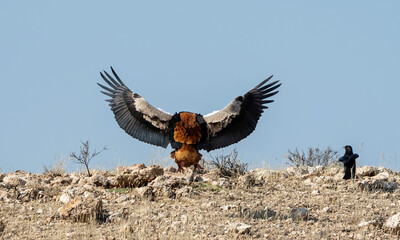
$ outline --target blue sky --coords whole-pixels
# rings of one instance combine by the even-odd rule
[[[52,165],[55,160],[79,149],[80,141],[90,140],[94,148],[101,149],[104,145],[110,149],[93,160],[92,165],[105,169],[115,168],[120,164],[148,163],[149,158],[168,157],[171,148],[161,151],[156,147],[135,140],[119,128],[96,83],[102,81],[98,72],[113,66],[127,85],[153,105],[171,113],[185,110],[206,114],[223,107],[235,97],[243,94],[271,74],[283,84],[270,107],[263,115],[252,135],[236,145],[240,157],[252,165],[282,166],[287,149],[306,149],[310,146],[323,148],[330,146],[343,154],[343,145],[350,144],[358,153],[363,142],[360,164],[400,168],[400,126],[399,122],[400,84],[400,18],[398,1],[221,1],[1,1],[0,6],[0,62],[2,92],[0,96],[0,171],[7,172],[20,169],[33,172],[41,172],[44,166]]]

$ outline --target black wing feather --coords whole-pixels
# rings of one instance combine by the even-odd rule
[[[228,146],[235,143],[236,143],[250,135],[255,129],[259,119],[263,113],[263,109],[269,108],[265,104],[272,103],[274,100],[266,99],[278,93],[278,91],[272,92],[282,85],[277,81],[264,85],[273,77],[271,76],[263,81],[255,87],[242,96],[238,97],[229,104],[223,109],[213,114],[204,117],[204,118],[208,125],[209,129],[209,140],[200,147],[208,151]]]
[[[100,75],[109,86],[109,88],[99,83],[97,84],[106,91],[100,91],[105,95],[112,98],[105,101],[110,102],[109,105],[115,116],[116,121],[123,130],[131,136],[141,141],[166,148],[169,143],[169,136],[167,127],[169,123],[168,121],[172,116],[153,107],[149,104],[138,94],[132,92],[121,80],[112,67],[111,68],[114,78],[104,70],[104,74],[100,72]]]

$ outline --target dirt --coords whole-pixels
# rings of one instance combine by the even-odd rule
[[[91,183],[90,179],[82,174],[65,174],[61,176],[51,176],[47,174],[13,173],[0,175],[0,235],[2,239],[189,239],[398,239],[399,235],[384,226],[386,220],[400,211],[400,193],[397,183],[400,179],[400,174],[384,169],[380,172],[390,172],[383,182],[396,184],[392,187],[362,188],[363,184],[377,182],[376,176],[361,176],[357,179],[345,181],[341,177],[341,168],[333,169],[320,169],[304,172],[291,169],[278,171],[259,169],[239,178],[222,178],[217,171],[193,174],[188,169],[185,174],[168,171],[143,187],[137,188],[104,187]],[[94,199],[101,200],[101,210],[96,217],[79,221],[74,218],[61,218],[58,211],[68,203],[79,197],[90,202]],[[107,177],[115,177],[115,173],[105,172],[98,172]],[[71,196],[71,200],[60,200],[63,193]],[[22,180],[6,178],[11,175]]]

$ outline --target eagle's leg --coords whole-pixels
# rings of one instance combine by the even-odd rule
[[[184,172],[184,170],[182,166],[178,165],[178,169],[177,172],[185,173]]]
[[[204,169],[199,163],[200,159],[201,161],[202,156],[203,155],[197,152],[198,153],[196,161],[197,161],[195,165],[194,163],[194,171],[197,169]]]
[[[201,165],[197,163],[196,165],[195,163],[194,170],[199,169],[204,169]]]
[[[171,158],[175,160],[175,161],[178,166],[178,168],[177,172],[179,172],[183,173],[184,171],[183,167],[179,164],[179,162],[176,158],[176,154],[175,156],[176,151],[172,151],[171,154]]]

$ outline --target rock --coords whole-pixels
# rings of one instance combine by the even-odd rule
[[[0,173],[0,182],[2,182],[4,178],[6,175],[7,174]]]
[[[379,173],[378,168],[370,166],[361,166],[356,169],[356,175],[360,177],[369,177],[374,176]]]
[[[3,178],[3,181],[6,187],[9,188],[14,188],[18,186],[21,187],[25,186],[27,182],[26,180],[20,177],[15,174],[9,174]]]
[[[374,181],[369,180],[365,180],[358,183],[358,187],[363,191],[377,191],[394,192],[398,187],[398,183],[396,182],[388,182],[381,180],[372,180]]]
[[[67,193],[64,193],[60,195],[59,200],[61,202],[65,204],[69,203],[72,199],[71,195]]]
[[[329,177],[335,176],[338,172],[343,171],[343,165],[341,164],[332,164],[328,166],[327,166],[324,171],[324,175],[327,176],[331,176]]]
[[[122,203],[127,201],[131,199],[127,196],[125,195],[123,195],[119,197],[115,200],[117,203]]]
[[[119,187],[141,187],[146,185],[150,182],[157,178],[156,177],[164,174],[163,168],[154,165],[147,167],[143,164],[136,164],[129,167],[118,167],[117,172],[116,180],[118,183]]]
[[[386,222],[385,222],[383,226],[386,231],[391,233],[393,234],[400,235],[400,212],[388,218]]]
[[[308,174],[312,174],[316,173],[321,172],[324,170],[324,167],[320,165],[316,166],[312,166],[314,167],[308,166],[307,168]]]
[[[85,191],[83,194],[84,198],[95,198],[96,197],[94,193],[90,191]]]
[[[305,185],[313,185],[313,183],[311,179],[312,178],[307,178],[304,182]]]
[[[144,199],[146,199],[150,201],[154,201],[155,199],[155,193],[153,191],[153,187],[149,186],[145,186],[145,187],[138,188],[137,190],[139,194],[140,197]]]
[[[70,176],[71,180],[71,184],[74,185],[78,184],[81,178],[78,173],[74,172],[75,173],[71,173]]]
[[[127,218],[127,217],[129,214],[129,209],[125,207],[120,210],[116,212],[111,214],[107,220],[111,222],[114,222],[119,221],[123,219]]]
[[[220,178],[221,173],[219,169],[214,169],[210,171],[210,172],[203,175],[202,176],[203,180],[207,182],[210,182],[215,181]]]
[[[96,186],[104,187],[108,187],[108,182],[106,177],[99,173],[95,173],[91,178],[91,182]]]
[[[197,175],[193,177],[193,182],[203,182],[204,181],[202,177],[198,175]]]
[[[107,177],[107,188],[111,188],[118,187],[119,185],[118,180],[117,182],[116,177],[112,176],[111,177]]]
[[[320,176],[315,178],[314,177],[314,182],[318,184],[329,183],[333,183],[334,181],[333,177],[329,176]],[[341,177],[343,176],[341,175],[340,175]]]
[[[324,207],[322,210],[322,212],[327,213],[331,213],[332,211],[332,209],[331,208],[327,206],[328,207]]]
[[[5,228],[5,225],[3,221],[1,219],[0,222],[0,233],[4,232]],[[1,237],[1,233],[0,235]]]
[[[72,179],[67,176],[61,176],[54,178],[55,179],[51,182],[51,186],[67,186],[71,184],[72,183]]]
[[[248,188],[249,188],[255,185],[256,181],[254,173],[250,173],[243,175],[238,178],[239,182],[243,187]]]
[[[229,188],[233,185],[232,184],[227,178],[220,178],[218,184],[220,187]]]
[[[237,229],[239,234],[248,234],[250,232],[251,228],[251,226],[249,225],[243,224],[239,226],[235,229]]]
[[[320,191],[318,190],[313,190],[311,193],[312,196],[315,196],[320,194]]]
[[[177,199],[178,198],[187,197],[191,197],[193,195],[198,195],[198,192],[194,191],[192,187],[185,186],[175,191]]]
[[[241,211],[241,217],[245,217],[255,219],[264,219],[273,218],[276,216],[276,212],[268,208],[266,209],[260,209],[252,210],[248,208],[246,208]]]
[[[296,208],[291,210],[290,216],[292,219],[293,220],[306,220],[308,218],[309,212],[306,208]]]
[[[388,181],[389,177],[389,172],[382,172],[373,177],[373,179],[379,180]]]
[[[27,189],[23,189],[19,192],[18,197],[17,199],[23,202],[28,202],[44,196],[40,196],[40,192],[39,189],[33,189],[29,188]]]
[[[176,173],[177,171],[177,169],[173,167],[169,166],[167,167],[166,167],[164,171],[170,173]]]
[[[85,199],[77,197],[70,202],[57,210],[56,214],[54,217],[77,222],[89,222],[93,220],[97,220],[101,217],[102,213],[102,202],[100,198],[94,199]]]
[[[229,225],[229,230],[235,233],[244,234],[248,234],[250,232],[251,228],[251,226],[243,223],[233,223]]]
[[[306,166],[301,166],[299,167],[287,167],[286,172],[292,175],[304,175],[309,173],[308,171],[308,167]]]
[[[236,209],[237,207],[237,206],[230,204],[228,205],[221,206],[221,208],[223,211],[227,211],[232,209]]]
[[[188,184],[185,178],[178,177],[169,175],[161,175],[147,185],[154,188],[153,192],[157,195],[156,196],[171,198],[175,198],[176,196],[175,189],[180,188],[187,185]]]
[[[367,227],[372,224],[372,221],[366,221],[365,219],[361,219],[363,220],[357,225],[360,227]]]
[[[132,226],[128,223],[126,223],[123,228],[123,232],[127,235],[129,236],[130,234],[134,233],[134,230]]]

